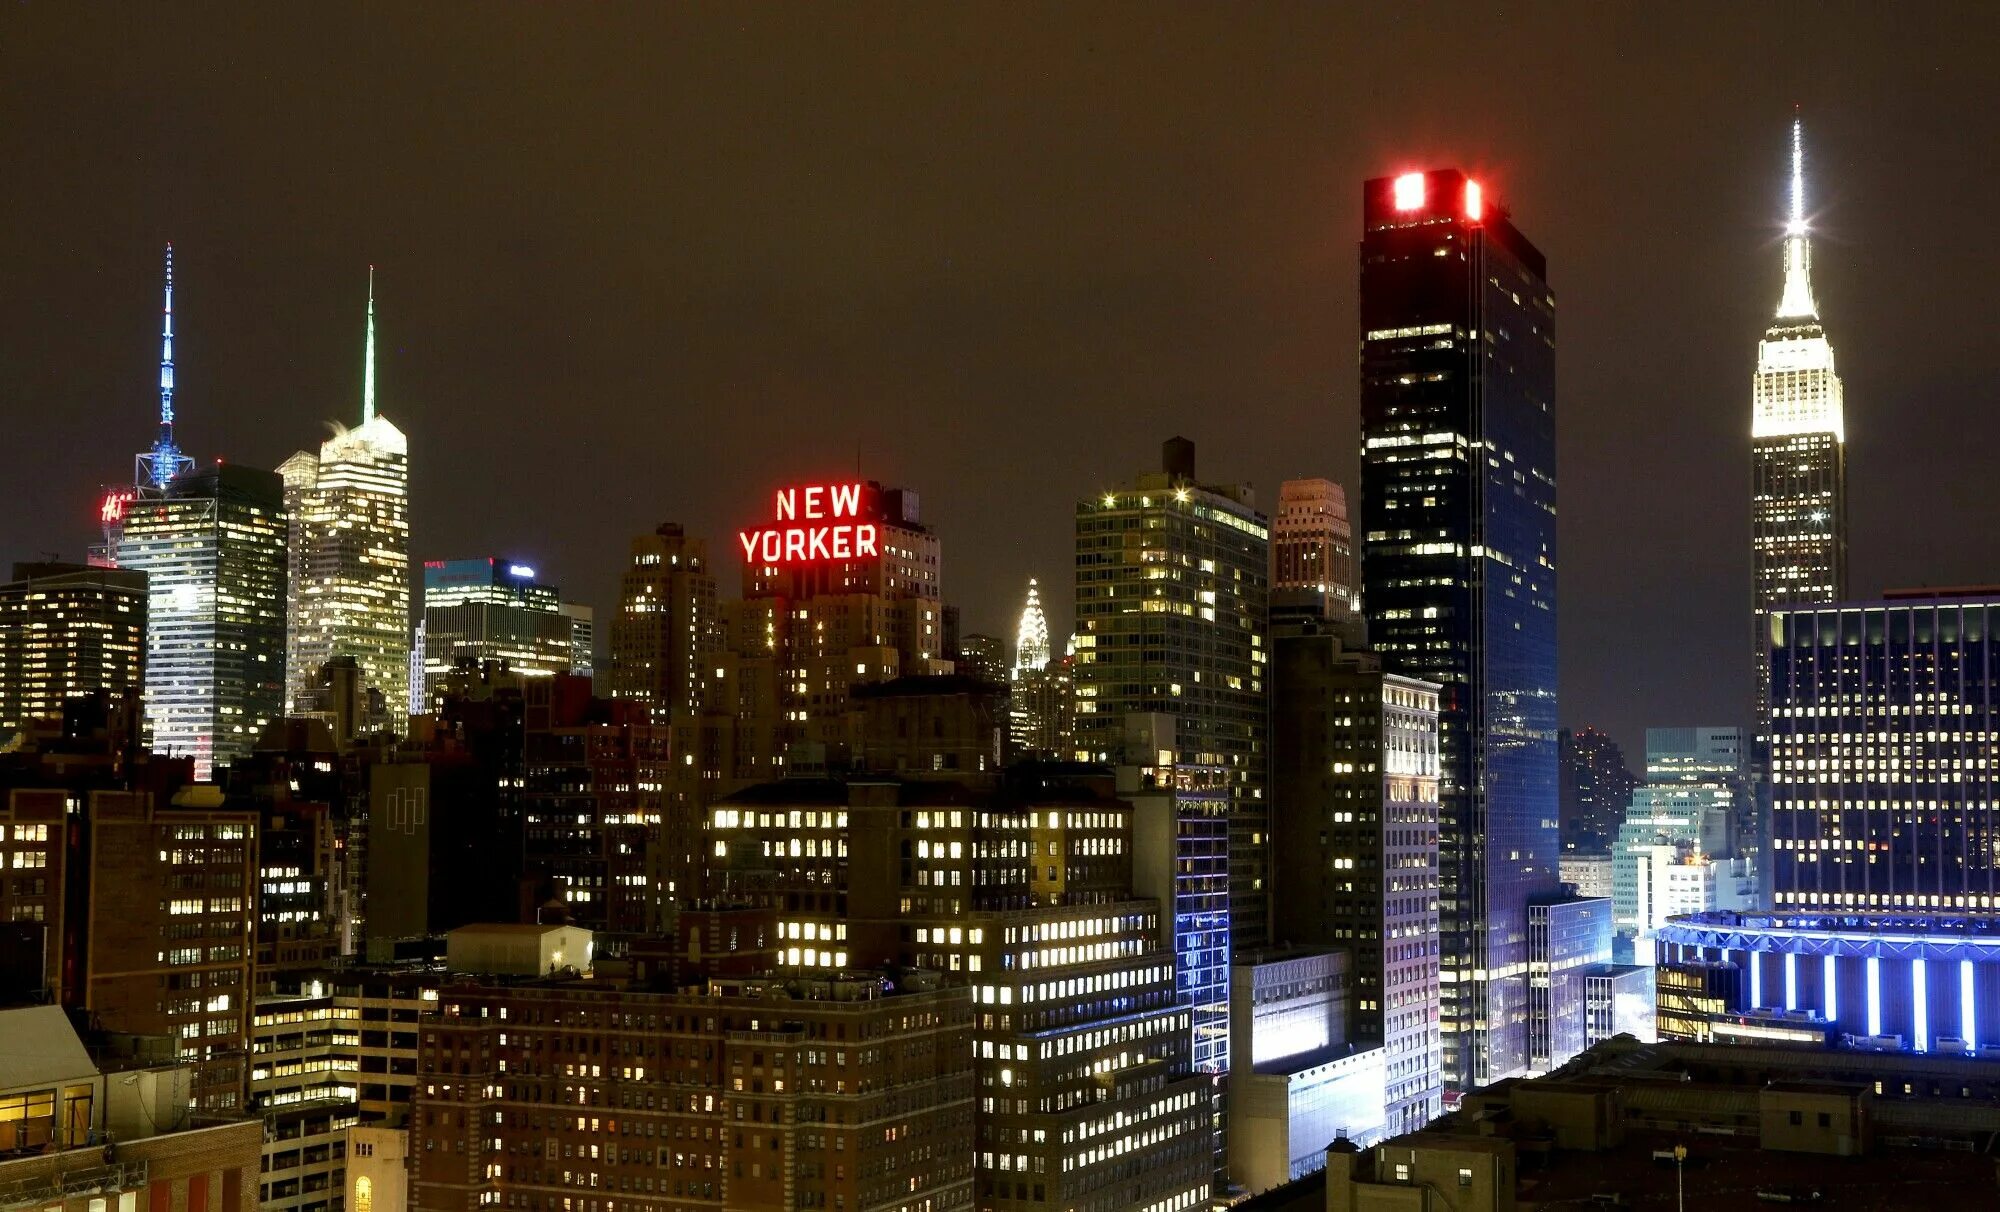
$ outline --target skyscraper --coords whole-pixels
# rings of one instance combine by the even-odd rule
[[[1447,1085],[1462,1091],[1527,1067],[1528,901],[1558,892],[1554,302],[1543,257],[1478,182],[1451,168],[1367,181],[1360,253],[1363,600],[1370,638],[1388,670],[1439,683],[1444,1074]]]
[[[1162,469],[1076,506],[1077,749],[1095,761],[1119,761],[1128,715],[1157,713],[1172,717],[1183,798],[1207,802],[1229,821],[1231,945],[1239,949],[1264,945],[1268,930],[1269,805],[1266,799],[1269,528],[1248,485],[1205,485],[1196,480],[1194,443],[1177,437],[1164,443]],[[1132,755],[1132,764],[1153,765],[1153,754]]]
[[[1790,213],[1784,242],[1784,285],[1774,320],[1759,344],[1753,391],[1752,452],[1753,478],[1752,527],[1754,638],[1758,720],[1763,720],[1770,633],[1766,617],[1776,605],[1832,603],[1846,598],[1846,483],[1843,388],[1810,282],[1811,250],[1804,204],[1802,122],[1796,118],[1792,128]]]
[[[376,410],[375,329],[371,267],[367,311],[362,420],[357,428],[340,430],[314,454],[298,451],[279,467],[291,524],[289,547],[291,590],[287,650],[287,702],[295,710],[323,666],[339,657],[352,657],[360,670],[367,728],[401,729],[408,697],[408,665],[411,643],[407,439],[401,430]]]
[[[136,571],[67,564],[15,564],[11,583],[0,584],[0,745],[36,719],[61,715],[66,700],[102,691],[113,703],[142,692],[148,594],[146,576]]]
[[[1272,595],[1313,595],[1329,615],[1350,613],[1359,606],[1355,591],[1355,566],[1352,534],[1345,492],[1339,484],[1324,478],[1288,480],[1280,486],[1278,511],[1272,523]]]
[[[670,724],[675,716],[700,709],[706,682],[704,665],[718,643],[715,620],[717,586],[705,540],[688,536],[681,524],[669,522],[631,540],[628,563],[621,577],[619,610],[611,622],[608,680],[609,697],[636,700],[647,707],[656,723]]]
[[[283,715],[287,521],[281,481],[275,474],[246,466],[220,464],[202,471],[177,475],[164,489],[135,500],[126,514],[116,556],[117,567],[148,575],[145,713],[155,751],[194,759],[196,778],[207,779],[215,765],[247,754],[266,726]]]
[[[1613,838],[1623,821],[1638,781],[1626,764],[1622,749],[1612,737],[1595,728],[1587,726],[1574,731],[1563,729],[1558,738],[1561,783],[1559,789],[1561,839],[1565,859],[1578,855],[1608,855]]]
[[[488,663],[533,678],[573,672],[572,621],[562,613],[559,590],[536,582],[533,567],[488,556],[484,558],[425,562],[423,573],[424,595],[421,619],[425,644],[426,711],[436,710],[445,675],[464,662],[478,667]]]
[[[1332,623],[1289,624],[1274,635],[1272,752],[1274,936],[1285,942],[1339,947],[1349,951],[1350,1039],[1373,1042],[1384,1049],[1384,1116],[1389,1132],[1415,1131],[1443,1112],[1440,1061],[1438,686],[1385,671],[1375,653],[1346,651]]]
[[[1069,760],[1074,756],[1073,731],[1074,705],[1073,682],[1073,660],[1070,654],[1052,658],[1047,620],[1042,609],[1037,581],[1030,577],[1027,599],[1019,622],[1011,670],[1009,702],[1009,752],[1016,757]]]

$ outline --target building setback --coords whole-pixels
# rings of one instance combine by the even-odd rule
[[[1477,182],[1453,168],[1369,180],[1364,187],[1364,233],[1360,249],[1363,595],[1369,638],[1387,669],[1439,684],[1444,1068],[1447,1085],[1463,1091],[1527,1067],[1528,903],[1559,890],[1557,814],[1556,488],[1554,302],[1543,257]]]

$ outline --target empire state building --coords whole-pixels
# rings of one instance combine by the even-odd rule
[[[1831,603],[1846,598],[1846,479],[1842,383],[1836,371],[1833,350],[1820,320],[1810,280],[1811,248],[1804,212],[1802,130],[1796,118],[1792,133],[1791,210],[1784,243],[1784,286],[1774,321],[1760,342],[1753,388],[1752,464],[1753,470],[1752,532],[1758,727],[1765,728],[1772,608],[1785,605]]]

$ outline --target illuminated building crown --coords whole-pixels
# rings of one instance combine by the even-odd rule
[[[1046,619],[1040,603],[1037,581],[1030,578],[1027,600],[1018,625],[1014,671],[1017,675],[1027,671],[1038,671],[1047,667],[1050,659],[1049,632]]]

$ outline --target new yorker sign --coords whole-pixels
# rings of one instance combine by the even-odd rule
[[[738,539],[746,562],[770,565],[852,560],[879,556],[877,523],[868,519],[877,516],[874,485],[865,482],[783,488],[775,493],[774,525],[739,531]]]

